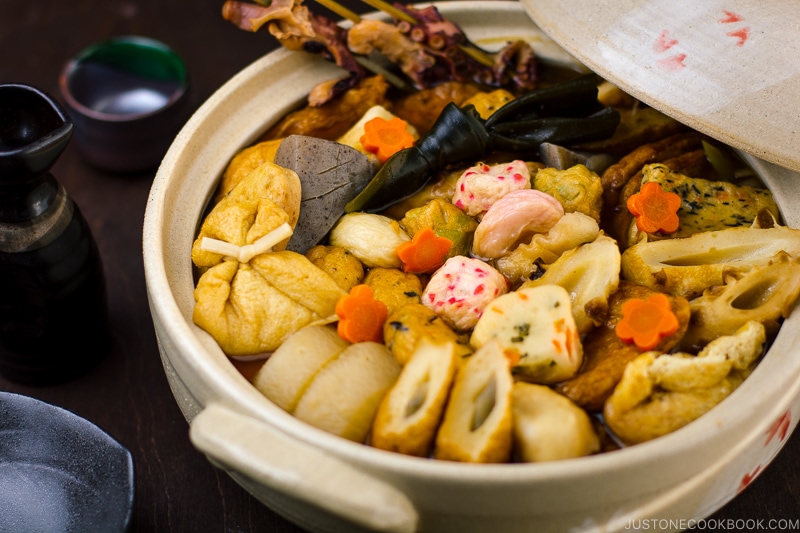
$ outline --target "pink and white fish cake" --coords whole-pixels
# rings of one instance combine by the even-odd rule
[[[494,203],[484,215],[474,234],[473,245],[473,254],[482,258],[497,258],[506,254],[521,243],[528,243],[535,234],[548,232],[565,214],[564,209],[557,199],[546,193],[533,189],[526,189],[510,192]]]
[[[473,328],[487,306],[492,300],[508,291],[508,283],[502,274],[494,268],[481,260],[464,256],[456,256],[447,260],[443,266],[433,274],[424,291],[422,302],[455,329],[464,331]]]
[[[452,203],[471,216],[482,216],[492,204],[511,191],[531,188],[530,177],[530,172],[525,162],[520,160],[491,166],[481,163],[466,170],[457,181]]]

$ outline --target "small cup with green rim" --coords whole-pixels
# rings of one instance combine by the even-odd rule
[[[152,170],[157,167],[175,136],[189,115],[188,102],[188,76],[186,67],[180,56],[164,43],[150,38],[138,36],[123,36],[89,46],[70,60],[62,71],[59,81],[60,90],[75,126],[75,142],[80,152],[89,163],[104,170],[115,172],[142,172]]]

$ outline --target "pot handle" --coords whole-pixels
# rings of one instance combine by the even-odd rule
[[[194,446],[209,457],[212,462],[241,473],[259,483],[370,530],[395,533],[413,533],[417,529],[418,513],[407,496],[395,487],[357,469],[348,463],[294,439],[262,422],[212,402],[195,417],[190,426],[190,438]]]

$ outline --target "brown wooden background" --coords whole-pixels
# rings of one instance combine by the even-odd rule
[[[138,532],[296,532],[300,530],[264,507],[222,472],[215,469],[189,443],[187,423],[176,406],[163,373],[146,299],[141,252],[142,221],[153,172],[131,175],[115,175],[87,167],[71,144],[53,171],[81,208],[98,241],[107,276],[113,344],[110,356],[88,375],[67,384],[43,388],[18,386],[0,378],[0,390],[26,394],[68,409],[100,426],[129,449],[135,460],[136,492],[131,531]],[[159,39],[173,47],[187,62],[192,85],[192,104],[196,107],[236,72],[276,46],[268,34],[255,35],[238,30],[220,17],[222,0],[40,0],[34,1],[0,0],[0,83],[14,82],[32,84],[56,96],[59,71],[70,56],[90,44],[113,36],[138,34]],[[728,519],[795,519],[800,518],[800,436],[795,435],[774,462],[750,487],[714,517]],[[348,0],[347,5],[359,12],[368,10]]]

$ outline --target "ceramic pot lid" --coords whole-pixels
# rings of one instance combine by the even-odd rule
[[[710,136],[753,155],[800,172],[800,25],[796,2],[791,0],[768,2],[757,0],[674,0],[669,2],[654,0],[608,0],[588,2],[584,0],[520,0],[537,25],[555,41],[589,68],[643,102]]]

